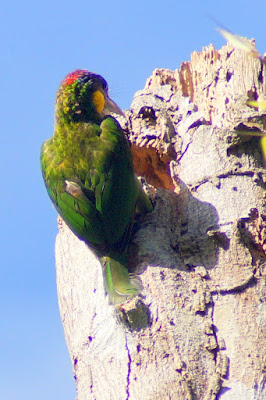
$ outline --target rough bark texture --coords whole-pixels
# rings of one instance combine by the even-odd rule
[[[162,400],[167,399],[186,400],[251,400],[266,399],[265,379],[265,283],[266,235],[265,172],[259,140],[256,136],[241,135],[236,131],[265,132],[266,114],[246,106],[247,99],[266,99],[266,71],[261,62],[227,45],[217,52],[212,45],[199,53],[193,52],[190,62],[184,62],[178,71],[156,70],[148,80],[144,90],[136,93],[131,108],[121,123],[127,131],[131,142],[136,172],[146,176],[147,181],[156,188],[154,211],[143,220],[131,247],[131,262],[138,269],[144,288],[141,297],[121,307],[110,306],[104,293],[100,264],[88,247],[76,238],[62,222],[56,244],[57,279],[59,303],[67,343],[73,365],[79,400]]]

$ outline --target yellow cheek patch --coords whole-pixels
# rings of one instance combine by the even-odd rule
[[[98,113],[101,113],[104,107],[105,103],[105,99],[103,93],[99,90],[98,90],[94,92],[92,96],[92,100],[95,106]]]

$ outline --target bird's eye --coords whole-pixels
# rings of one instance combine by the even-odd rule
[[[105,92],[108,92],[108,85],[104,78],[101,79],[102,86]]]

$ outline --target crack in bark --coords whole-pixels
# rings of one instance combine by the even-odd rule
[[[211,316],[212,326],[213,336],[214,336],[217,347],[214,350],[213,348],[214,360],[215,365],[217,365],[217,355],[220,350],[219,347],[219,343],[218,338],[216,333],[217,329],[214,323],[214,310],[215,304],[214,300],[212,300],[211,305],[212,309],[211,310]]]
[[[125,336],[125,345],[128,355],[128,367],[127,378],[126,393],[127,395],[126,400],[129,400],[130,398],[130,389],[129,391],[130,382],[131,364],[132,362],[130,352],[127,341],[127,333]]]
[[[253,276],[249,276],[246,281],[234,287],[226,289],[217,289],[211,290],[211,294],[223,294],[221,295],[230,294],[235,294],[241,292],[246,289],[246,288],[251,286],[255,284],[253,283],[256,283],[256,279],[254,276],[254,274],[251,275]]]
[[[192,184],[187,183],[187,185],[190,189],[191,191],[195,191],[202,185],[206,183],[212,183],[216,181],[214,180],[221,179],[225,179],[229,177],[230,176],[248,176],[252,178],[255,174],[258,174],[262,172],[262,169],[243,170],[236,170],[230,169],[226,171],[218,174],[207,176],[206,176],[196,183]]]
[[[175,161],[178,163],[179,163],[185,154],[188,150],[190,145],[192,142],[192,140],[188,142],[185,149],[184,150],[181,154],[180,157]]]

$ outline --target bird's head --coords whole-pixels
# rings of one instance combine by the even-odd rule
[[[124,115],[122,111],[116,103],[109,98],[108,93],[108,85],[104,78],[94,73],[84,70],[78,69],[68,74],[62,81],[57,93],[56,100],[56,120],[71,122],[100,122],[105,115],[110,115],[111,112]]]

